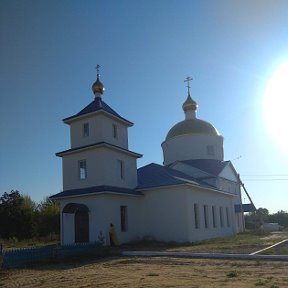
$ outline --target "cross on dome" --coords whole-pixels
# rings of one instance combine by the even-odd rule
[[[193,79],[193,78],[189,76],[183,81],[186,82],[187,82],[188,94],[186,101],[183,103],[182,107],[184,111],[186,120],[187,119],[191,119],[196,118],[196,113],[198,105],[197,104],[191,97],[190,94],[190,81],[194,80]]]
[[[97,78],[93,85],[92,86],[92,90],[96,98],[97,97],[102,97],[100,96],[104,93],[105,89],[104,85],[102,83],[99,78],[100,76],[99,72],[99,68],[101,67],[98,63],[96,66],[97,76]]]
[[[98,63],[96,66],[97,76],[97,78],[100,76],[99,71],[100,66],[101,67]]]
[[[185,82],[187,82],[187,86],[186,86],[188,89],[188,95],[190,95],[190,81],[194,79],[193,78],[189,76],[188,75],[184,81]]]

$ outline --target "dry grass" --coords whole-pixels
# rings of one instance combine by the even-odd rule
[[[248,254],[270,246],[285,239],[288,239],[288,232],[275,232],[267,235],[258,235],[251,233],[242,233],[229,237],[212,239],[193,244],[188,243],[186,244],[169,243],[153,242],[139,242],[129,246],[125,247],[121,247],[122,250],[138,250],[161,251],[203,252],[218,253]]]
[[[117,258],[108,258],[101,260],[78,261],[74,263],[57,264],[27,269],[0,270],[0,287],[30,287],[70,287],[103,287],[107,288],[118,287],[195,287],[222,287],[245,288],[261,286],[271,288],[288,287],[288,262],[272,262],[192,259],[181,259],[164,257],[160,258],[145,258],[119,257]],[[227,238],[204,241],[196,245],[189,244],[185,245],[160,243],[139,243],[125,247],[114,248],[115,255],[122,250],[149,250],[172,251],[208,252],[249,253],[253,252],[288,238],[288,233],[274,233],[268,236],[262,235],[242,234]]]
[[[243,287],[247,288],[260,286],[273,288],[282,287],[288,287],[288,262],[282,262],[231,261],[223,260],[188,259],[166,258],[123,258],[111,259],[112,258],[99,261],[74,264],[56,265],[47,266],[37,269],[24,269],[5,271],[0,272],[0,287],[64,287],[103,287],[107,288],[118,287],[191,287]]]
[[[261,253],[259,254],[268,255],[288,255],[288,241],[285,242],[279,245],[264,251]]]

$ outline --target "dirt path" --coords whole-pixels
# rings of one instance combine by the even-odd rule
[[[288,262],[265,262],[190,259],[164,258],[119,258],[117,259],[107,259],[93,263],[88,263],[64,265],[56,265],[48,266],[37,269],[23,269],[0,272],[0,287],[33,287],[102,287],[109,288],[120,287],[162,287],[221,287],[246,288],[259,286],[272,288],[283,287],[288,287]]]

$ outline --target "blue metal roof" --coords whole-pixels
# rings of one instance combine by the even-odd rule
[[[145,166],[138,169],[138,185],[137,189],[151,188],[154,187],[167,186],[172,185],[183,184],[187,183],[187,181],[177,178],[182,178],[187,180],[196,182],[196,180],[190,176],[179,171],[168,167],[159,165],[159,164],[152,163],[150,164]]]
[[[122,194],[132,195],[136,195],[138,196],[143,194],[138,190],[156,187],[176,185],[189,183],[193,182],[197,185],[218,190],[217,188],[204,182],[200,179],[196,179],[182,172],[168,167],[153,163],[142,167],[137,170],[138,180],[138,186],[134,189],[130,189],[118,187],[110,186],[97,186],[84,188],[80,189],[76,189],[66,190],[50,197],[51,199],[55,199],[67,197],[71,197],[84,195],[105,192],[114,192]]]
[[[140,158],[144,155],[137,153],[136,153],[118,146],[103,141],[101,142],[95,143],[78,147],[73,148],[56,153],[56,156],[62,157],[64,154],[72,152],[83,149],[91,147],[103,146],[104,145],[112,148],[116,148],[121,150],[130,154],[134,154],[135,157]]]
[[[71,197],[84,195],[91,194],[107,192],[112,192],[119,193],[125,195],[133,195],[138,196],[142,195],[142,193],[134,189],[130,189],[119,187],[102,185],[100,186],[89,187],[85,188],[77,189],[66,190],[57,194],[53,195],[49,198],[54,199],[55,199],[67,197]]]
[[[133,123],[129,121],[122,117],[108,105],[103,101],[101,97],[95,97],[95,99],[88,105],[78,113],[70,117],[63,119],[64,122],[68,121],[83,115],[98,111],[104,111],[117,117],[124,121],[130,123],[128,124],[133,125]]]
[[[215,176],[218,176],[228,163],[230,163],[230,161],[224,161],[213,159],[196,159],[194,160],[189,160],[179,161],[181,162],[198,169],[206,172]]]
[[[256,207],[251,203],[249,204],[235,204],[234,209],[235,207],[235,212],[238,213],[243,211],[244,212],[252,212],[256,211]]]

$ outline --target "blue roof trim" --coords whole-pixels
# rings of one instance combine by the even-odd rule
[[[235,212],[238,213],[243,212],[241,211],[246,212],[252,212],[256,211],[256,209],[254,205],[250,203],[251,204],[245,204],[239,205],[241,204],[235,204],[234,209],[235,207]],[[241,207],[242,205],[242,209]]]
[[[168,167],[159,165],[159,164],[152,163],[138,169],[137,174],[138,172],[138,185],[137,189],[140,189],[156,187],[174,185],[180,184],[184,184],[188,183],[184,179],[192,181],[199,183],[198,181],[190,176],[179,171]],[[177,178],[184,178],[180,179]]]
[[[190,160],[178,161],[188,165],[196,168],[203,171],[215,176],[218,176],[228,163],[230,163],[230,161],[224,161],[213,159],[196,159],[194,160]]]
[[[108,105],[103,101],[101,97],[96,97],[93,101],[78,113],[74,115],[67,118],[63,119],[64,122],[66,122],[73,119],[83,115],[98,111],[102,111],[101,110],[113,115],[122,120],[129,123],[131,125],[133,125],[133,123],[122,117]]]
[[[50,199],[56,199],[60,198],[77,196],[86,195],[105,192],[112,192],[127,195],[141,196],[142,194],[141,192],[137,191],[134,189],[130,189],[119,187],[102,185],[100,186],[96,186],[78,189],[76,189],[66,190],[57,194],[50,196]]]
[[[101,142],[95,143],[79,147],[73,148],[56,153],[56,156],[61,157],[62,157],[62,155],[67,153],[72,152],[83,149],[96,146],[95,147],[103,145],[111,146],[112,148],[116,148],[129,153],[133,154],[137,157],[139,158],[143,156],[142,154],[136,153],[118,146],[103,141]]]

